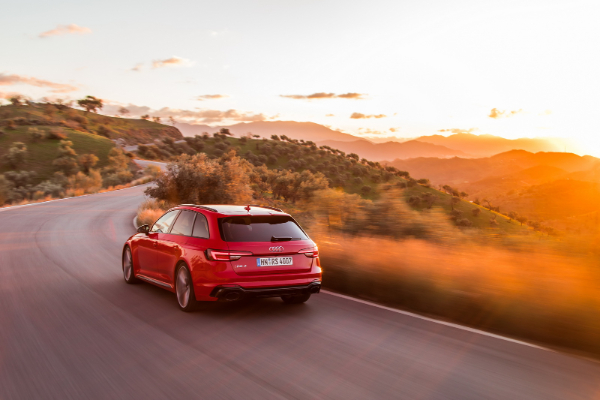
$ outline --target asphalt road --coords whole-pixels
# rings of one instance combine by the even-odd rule
[[[123,282],[120,264],[121,245],[133,231],[132,220],[143,189],[137,188],[0,211],[0,399],[282,399],[600,399],[600,364],[416,318],[327,294],[316,295],[305,305],[286,306],[277,298],[236,305],[218,306],[213,304],[189,315],[178,310],[174,295],[148,284],[128,285]]]
[[[163,162],[153,161],[148,160],[134,159],[134,162],[140,166],[142,168],[144,168],[150,165],[155,165],[162,169],[160,170],[166,171],[166,169],[167,163]]]

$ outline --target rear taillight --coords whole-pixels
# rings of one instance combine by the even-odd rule
[[[239,260],[243,256],[250,256],[254,253],[243,251],[234,251],[220,250],[206,249],[206,256],[208,260],[215,261],[232,261]]]
[[[312,247],[303,249],[298,252],[299,254],[303,254],[307,257],[312,258],[317,258],[319,255],[317,246]]]

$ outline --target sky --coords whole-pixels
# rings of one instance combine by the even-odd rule
[[[113,113],[123,105],[135,116],[146,113],[192,123],[218,125],[261,120],[313,121],[350,134],[375,137],[412,137],[463,132],[511,137],[561,137],[573,141],[571,152],[600,156],[600,133],[597,120],[600,98],[600,1],[317,1],[313,0],[207,1],[22,1],[3,4],[0,16],[0,99],[17,92],[33,99],[48,98],[78,99],[90,94],[105,100],[105,113]]]

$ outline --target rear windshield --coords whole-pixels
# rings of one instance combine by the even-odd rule
[[[292,218],[288,216],[237,216],[219,219],[219,223],[223,240],[230,242],[269,242],[273,240],[279,240],[283,241],[292,240],[305,240],[309,238],[306,235]]]

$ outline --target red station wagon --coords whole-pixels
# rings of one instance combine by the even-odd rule
[[[176,293],[179,306],[184,311],[192,310],[197,301],[218,301],[233,302],[243,298],[280,297],[286,303],[302,303],[307,301],[313,293],[319,293],[321,286],[321,270],[317,246],[290,215],[278,209],[258,206],[212,205],[191,205],[185,204],[170,209],[150,227],[146,224],[138,228],[138,233],[129,238],[123,248],[122,262],[124,278],[127,283],[135,283],[142,280]]]

